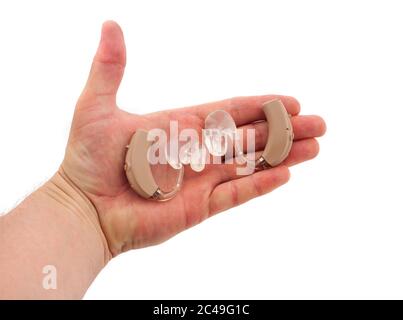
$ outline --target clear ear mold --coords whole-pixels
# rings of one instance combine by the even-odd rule
[[[226,153],[228,148],[229,140],[237,135],[237,130],[235,122],[229,113],[223,110],[218,110],[211,113],[207,116],[205,120],[204,141],[209,152],[214,156],[224,156]]]

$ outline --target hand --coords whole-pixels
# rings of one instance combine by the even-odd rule
[[[118,108],[116,104],[116,96],[124,71],[126,60],[125,46],[122,31],[115,22],[106,22],[103,26],[100,44],[94,59],[88,80],[77,104],[64,160],[59,171],[60,175],[78,188],[90,201],[98,214],[99,222],[106,239],[111,255],[115,256],[123,251],[159,243],[217,213],[269,192],[287,182],[289,178],[288,167],[313,158],[318,154],[318,143],[314,138],[323,135],[325,131],[325,124],[319,116],[299,116],[300,107],[297,101],[292,97],[279,96],[292,117],[295,140],[289,156],[281,166],[258,172],[248,176],[237,176],[233,165],[210,165],[199,174],[186,169],[182,188],[175,198],[166,202],[157,202],[143,199],[132,190],[127,180],[123,169],[126,147],[137,128],[149,129],[162,127],[171,120],[178,120],[184,127],[202,130],[205,116],[213,110],[224,109],[232,115],[238,127],[245,129],[252,128],[256,129],[256,150],[263,150],[267,136],[266,123],[256,121],[265,119],[261,107],[262,103],[276,96],[239,97],[203,105],[143,115],[130,114]]]

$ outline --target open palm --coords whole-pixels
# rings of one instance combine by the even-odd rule
[[[192,107],[165,111],[144,115],[130,114],[116,107],[116,95],[124,70],[126,58],[124,41],[122,31],[115,22],[106,22],[103,26],[100,44],[94,59],[89,77],[85,88],[77,103],[65,157],[60,170],[63,175],[74,183],[90,200],[97,210],[101,226],[107,240],[110,252],[113,256],[130,249],[156,244],[197,223],[218,212],[225,210],[271,191],[289,180],[289,172],[287,167],[315,157],[318,152],[318,144],[314,138],[325,133],[325,125],[322,119],[316,116],[299,116],[299,103],[294,98],[274,95],[247,97],[239,97]],[[275,97],[280,98],[291,115],[295,136],[295,140],[289,156],[283,165],[246,176],[237,176],[234,165],[209,165],[199,174],[186,169],[182,188],[175,198],[166,202],[158,202],[143,199],[132,190],[125,176],[123,168],[125,156],[125,148],[134,132],[139,128],[148,129],[164,127],[171,120],[177,120],[182,127],[201,130],[204,124],[204,119],[211,111],[222,109],[230,113],[239,128],[245,129],[252,128],[256,129],[256,150],[263,150],[267,137],[267,126],[263,121],[262,103]]]

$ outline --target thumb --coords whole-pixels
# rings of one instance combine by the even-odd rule
[[[115,106],[116,100],[116,96],[120,83],[122,79],[126,62],[126,52],[123,33],[119,25],[113,21],[105,21],[102,27],[101,37],[99,45],[93,61],[88,79],[80,100],[90,103],[99,97],[111,99],[110,103],[111,106]]]

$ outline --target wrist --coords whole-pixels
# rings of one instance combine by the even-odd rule
[[[0,298],[36,299],[40,298],[53,299],[74,299],[81,298],[92,282],[111,257],[104,235],[99,224],[97,212],[92,204],[68,178],[59,170],[52,178],[9,213],[0,219],[0,294]],[[48,271],[52,276],[52,291],[47,287]]]
[[[98,248],[93,252],[102,252],[102,257],[98,257],[102,268],[108,263],[112,256],[110,252],[106,238],[101,227],[97,210],[93,203],[90,200],[71,180],[61,167],[49,181],[44,184],[39,191],[41,191],[51,198],[55,205],[62,208],[66,213],[66,215],[80,224],[80,226],[85,228],[86,234],[82,235],[83,240],[89,241],[91,238],[91,245]]]

